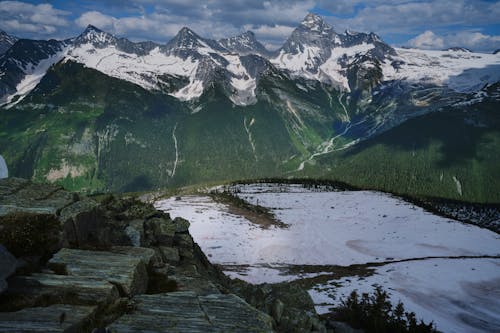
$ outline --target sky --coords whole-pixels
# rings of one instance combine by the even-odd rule
[[[466,47],[476,51],[488,52],[500,48],[500,1],[476,0],[440,0],[436,1],[414,0],[242,0],[124,0],[102,0],[0,1],[0,29],[16,37],[38,39],[59,39],[78,36],[89,23],[110,33],[136,41],[149,40],[166,44],[184,25],[189,27],[203,37],[216,39],[233,36],[251,29],[268,49],[278,49],[304,17],[311,12],[320,15],[340,33],[347,29],[362,32],[375,32],[386,42],[395,46],[407,46],[425,49],[442,49],[455,46]]]

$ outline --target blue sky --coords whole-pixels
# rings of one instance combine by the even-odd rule
[[[500,1],[474,0],[470,1],[458,0],[425,1],[409,0],[235,0],[212,0],[204,2],[197,0],[102,0],[4,1],[0,1],[0,29],[19,37],[41,39],[54,38],[59,39],[78,35],[90,23],[108,32],[135,40],[151,40],[164,43],[174,36],[181,27],[188,26],[202,36],[215,39],[231,36],[249,30],[255,31],[258,39],[271,49],[278,48],[308,12],[318,13],[340,33],[347,29],[366,32],[373,31],[380,35],[386,42],[398,46],[403,45],[431,49],[441,49],[453,46],[462,46],[481,51],[490,51],[500,48]]]

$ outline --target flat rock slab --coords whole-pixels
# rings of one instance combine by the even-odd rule
[[[75,196],[71,193],[63,190],[60,186],[48,184],[39,184],[21,179],[13,178],[0,179],[0,216],[16,212],[48,214],[55,214],[62,209],[75,201]]]
[[[136,309],[130,314],[124,315],[110,326],[110,330],[122,333],[149,332],[184,332],[188,333],[207,332],[272,332],[272,319],[267,315],[250,306],[240,298],[234,295],[227,295],[217,294],[206,296],[199,296],[193,292],[174,292],[163,294],[135,296],[134,300],[138,303]]]
[[[47,274],[37,273],[30,276],[16,276],[11,279],[7,295],[11,297],[25,297],[36,303],[38,298],[53,298],[64,299],[65,303],[94,305],[111,302],[119,297],[119,293],[116,286],[102,279],[91,277],[84,277],[67,275]]]
[[[148,278],[146,264],[147,258],[146,254],[154,255],[154,250],[134,247],[130,247],[128,252],[126,247],[120,247],[116,253],[105,251],[94,251],[71,249],[64,248],[57,252],[49,262],[49,267],[57,273],[83,277],[93,277],[102,279],[118,286],[120,292],[128,296],[145,293],[147,289]]]
[[[77,306],[56,304],[48,307],[40,307],[28,308],[15,312],[0,312],[0,332],[11,333],[21,333],[40,332],[49,333],[56,332],[75,333],[90,330],[90,325],[95,313],[96,307],[88,306]]]

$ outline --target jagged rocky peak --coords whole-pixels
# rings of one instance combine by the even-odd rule
[[[332,30],[332,27],[325,22],[321,17],[315,14],[309,12],[300,24],[300,26],[312,31],[322,32]]]
[[[89,43],[99,47],[106,46],[117,42],[117,38],[110,34],[101,30],[93,25],[88,25],[86,29],[75,39],[75,45],[85,44]]]
[[[221,46],[217,41],[203,38],[187,27],[183,27],[172,40],[169,41],[163,49],[168,54],[173,54],[185,58],[190,56],[201,57],[218,52],[227,52],[228,50]]]
[[[269,52],[256,38],[255,34],[251,31],[247,31],[239,35],[228,38],[221,39],[218,41],[221,46],[232,52],[235,52],[241,55],[253,54],[252,53],[261,55],[265,56],[269,54]]]
[[[336,41],[336,34],[331,26],[326,23],[320,16],[310,13],[304,19],[296,29],[292,33],[281,49],[282,52],[287,53],[296,54],[305,52],[306,48],[315,48],[320,53],[326,53],[321,56],[329,56],[329,52]]]
[[[0,31],[0,55],[6,52],[6,51],[19,39],[13,36],[12,36],[1,30]]]
[[[167,43],[167,48],[172,49],[191,49],[203,46],[202,42],[202,38],[193,31],[187,27],[183,27],[172,40]]]

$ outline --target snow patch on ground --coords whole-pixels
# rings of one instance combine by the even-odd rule
[[[383,263],[381,267],[373,266],[377,274],[360,279],[355,276],[330,281],[316,286],[310,291],[319,311],[325,311],[333,305],[338,305],[339,298],[356,288],[364,292],[377,283],[390,292],[394,302],[402,300],[408,310],[415,312],[426,321],[434,320],[440,329],[446,332],[489,332],[498,330],[500,319],[495,310],[499,308],[500,275],[500,237],[495,232],[434,215],[391,195],[373,191],[331,191],[326,187],[307,189],[299,185],[253,184],[233,187],[236,194],[249,202],[270,208],[279,220],[287,224],[287,228],[271,227],[264,229],[241,216],[229,213],[227,207],[204,195],[184,196],[179,201],[173,198],[159,201],[155,204],[157,208],[167,212],[173,217],[180,216],[191,221],[190,231],[194,239],[213,263],[221,264],[228,275],[253,283],[278,282],[330,274],[322,271],[299,275],[286,271],[291,265],[348,266],[354,264]],[[490,256],[495,258],[458,259],[462,257]],[[342,284],[341,288],[335,289],[336,282]],[[394,263],[398,260],[410,260],[404,262]]]
[[[500,259],[431,259],[426,260],[390,264],[377,268],[374,275],[362,278],[356,277],[347,277],[337,280],[330,280],[327,284],[317,286],[309,292],[316,304],[322,304],[317,307],[318,312],[325,313],[329,308],[340,305],[340,300],[346,298],[354,288],[360,293],[372,293],[376,285],[381,286],[389,293],[393,302],[403,301],[406,309],[415,313],[426,321],[435,321],[438,330],[448,333],[452,332],[456,333],[495,332],[500,331],[500,269]]]

